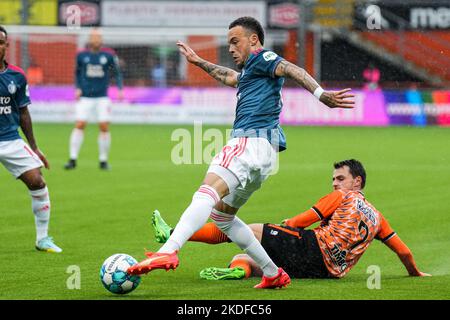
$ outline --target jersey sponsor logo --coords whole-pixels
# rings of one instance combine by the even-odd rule
[[[277,54],[271,51],[268,51],[263,54],[263,56],[264,60],[269,61],[275,60],[278,56]]]
[[[11,95],[12,93],[12,95],[16,93],[17,89],[17,87],[13,81],[11,81],[11,82],[8,86],[8,90]]]
[[[341,273],[342,272],[346,270],[348,266],[346,262],[347,251],[345,250],[341,250],[339,246],[336,243],[335,245],[331,250],[330,255],[334,262],[340,269]]]
[[[274,230],[271,230],[270,233],[271,235],[276,236],[278,235],[278,231]]]
[[[105,75],[102,65],[95,64],[88,64],[87,66],[86,73],[87,77],[94,78],[103,78]]]
[[[12,113],[12,109],[11,106],[1,106],[0,109],[0,115],[6,114],[4,115],[10,114]]]
[[[0,97],[0,104],[5,105],[10,103],[11,101],[11,97]]]
[[[356,207],[358,211],[362,213],[375,225],[377,225],[377,217],[375,212],[360,199],[357,199],[357,205]]]

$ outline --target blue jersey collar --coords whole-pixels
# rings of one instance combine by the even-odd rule
[[[245,64],[247,64],[252,58],[257,56],[258,55],[263,51],[264,51],[264,48],[259,48],[261,49],[258,49],[255,51],[251,53],[250,54]]]

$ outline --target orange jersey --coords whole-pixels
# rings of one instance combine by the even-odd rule
[[[356,191],[337,190],[322,198],[312,209],[322,222],[320,226],[314,229],[325,263],[331,275],[339,278],[345,276],[349,271],[357,262],[375,237],[384,242],[393,237],[395,233],[379,211],[365,199],[363,193]]]

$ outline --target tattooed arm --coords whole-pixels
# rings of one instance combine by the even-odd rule
[[[291,78],[307,90],[312,93],[318,88],[320,88],[320,86],[312,76],[307,73],[304,69],[297,66],[283,59],[276,68],[275,73],[276,76],[282,76]],[[354,100],[345,100],[348,98],[354,98],[354,94],[347,94],[351,89],[347,88],[340,91],[324,91],[320,97],[320,101],[326,105],[331,108],[354,108]]]
[[[199,57],[189,46],[182,42],[178,40],[177,44],[181,53],[186,57],[187,61],[201,68],[211,76],[215,79],[223,83],[228,86],[235,87],[237,86],[239,73],[229,68],[217,65],[207,61]]]

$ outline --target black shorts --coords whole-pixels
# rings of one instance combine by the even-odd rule
[[[272,224],[264,224],[261,243],[268,254],[276,265],[283,268],[292,278],[329,278],[330,275],[324,263],[322,254],[317,241],[314,231]]]

